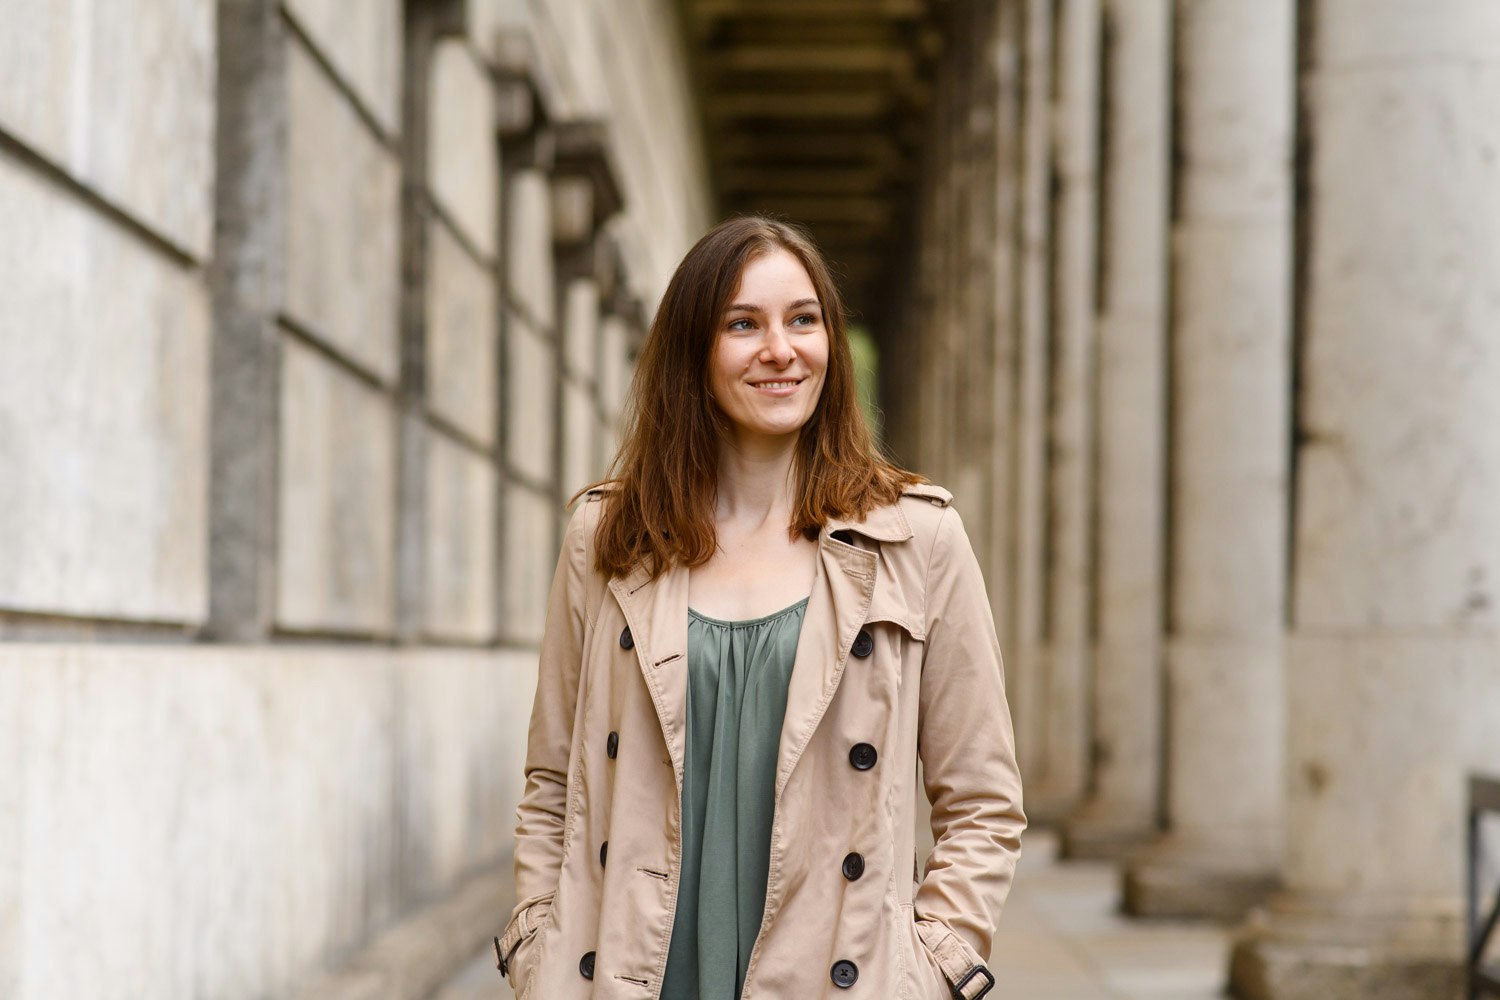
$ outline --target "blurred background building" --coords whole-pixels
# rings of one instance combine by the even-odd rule
[[[833,258],[878,359],[873,396],[896,458],[953,489],[989,578],[1034,826],[1055,829],[1066,857],[1116,861],[1126,913],[1226,921],[1234,935],[1221,972],[1241,998],[1456,998],[1461,980],[1466,778],[1500,771],[1500,10],[1492,0],[540,0],[0,0],[0,996],[13,998],[430,998],[474,958],[510,913],[509,853],[542,616],[568,495],[605,471],[635,351],[673,266],[700,233],[728,212],[767,211],[807,223]]]

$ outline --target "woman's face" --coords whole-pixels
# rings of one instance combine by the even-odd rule
[[[745,267],[729,306],[720,319],[710,363],[710,382],[714,400],[732,422],[741,441],[794,435],[812,416],[823,388],[830,343],[814,285],[798,258],[787,250],[778,248],[752,259]]]

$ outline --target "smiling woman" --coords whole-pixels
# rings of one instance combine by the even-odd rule
[[[698,1000],[845,997],[976,1000],[995,983],[985,961],[1025,828],[999,647],[979,566],[947,491],[888,461],[874,442],[860,406],[841,299],[821,256],[801,229],[763,218],[735,218],[711,231],[689,251],[668,286],[637,365],[621,453],[572,516],[552,586],[530,729],[515,851],[517,904],[497,949],[523,1000],[579,1000],[598,996]],[[915,852],[915,795],[919,759],[937,841],[922,876]]]

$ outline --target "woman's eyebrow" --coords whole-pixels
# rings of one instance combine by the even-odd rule
[[[756,313],[760,313],[765,310],[755,304],[743,303],[736,303],[728,306],[725,312],[742,311]],[[816,298],[805,298],[794,301],[787,306],[788,310],[796,309],[811,305],[817,306],[821,305]]]

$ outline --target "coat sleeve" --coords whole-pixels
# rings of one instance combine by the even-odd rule
[[[518,901],[497,947],[505,960],[540,927],[550,908],[559,880],[563,858],[572,736],[579,690],[584,640],[589,625],[587,596],[590,552],[587,535],[591,503],[579,503],[570,519],[551,584],[524,761],[524,789],[517,811],[514,853],[515,885]]]
[[[976,964],[985,964],[1020,853],[1020,837],[1026,825],[1000,649],[981,570],[957,511],[947,506],[939,517],[926,583],[927,636],[921,682],[918,745],[935,844],[913,904],[921,940],[933,951],[951,985],[957,985]],[[985,984],[978,977],[965,986],[966,997]]]

